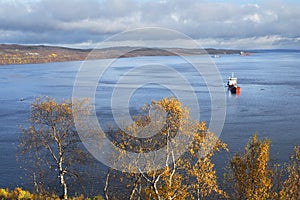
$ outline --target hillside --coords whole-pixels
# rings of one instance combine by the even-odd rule
[[[15,64],[45,63],[48,62],[61,62],[70,61],[85,60],[89,54],[93,50],[89,49],[78,49],[62,47],[50,46],[38,45],[40,46],[29,46],[13,44],[0,44],[0,65]],[[89,56],[88,59],[102,59],[111,58],[126,57],[149,56],[167,56],[182,55],[186,56],[191,55],[199,55],[207,53],[212,54],[238,54],[241,50],[214,49],[210,48],[205,51],[202,49],[190,49],[174,48],[160,49],[156,48],[130,47],[116,47],[110,48],[98,49],[94,50],[92,55]]]

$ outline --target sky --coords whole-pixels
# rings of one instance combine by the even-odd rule
[[[173,29],[187,35],[196,41],[203,47],[221,48],[250,49],[291,48],[300,50],[300,0],[254,0],[250,1],[242,0],[139,0],[0,0],[0,43],[57,45],[70,47],[87,48],[93,47],[112,36],[121,32],[144,27],[159,27]]]

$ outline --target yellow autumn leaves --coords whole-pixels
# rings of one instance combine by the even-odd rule
[[[275,164],[271,165],[269,161],[269,150],[270,140],[265,139],[259,140],[255,134],[250,139],[246,146],[243,154],[235,154],[231,160],[228,172],[224,175],[226,184],[233,186],[228,190],[231,192],[230,199],[268,200],[266,199],[285,200],[287,199],[292,200],[296,200],[300,199],[300,181],[299,177],[300,173],[300,146],[295,146],[293,156],[292,154],[290,163],[285,164],[283,168],[276,170],[274,166],[279,166],[279,164]],[[287,173],[287,178],[284,180],[283,174]]]
[[[130,173],[130,169],[137,166],[134,162],[121,172],[113,169],[114,167],[109,168],[103,187],[105,199],[156,199],[160,200],[183,199],[247,199],[251,200],[284,199],[300,200],[300,147],[295,147],[290,163],[285,165],[287,177],[276,183],[276,172],[270,164],[269,155],[270,141],[266,139],[261,140],[254,134],[245,147],[244,152],[235,154],[230,160],[227,171],[224,175],[225,189],[222,189],[218,180],[216,169],[212,159],[214,154],[222,150],[228,151],[227,145],[207,129],[205,122],[192,121],[189,116],[189,108],[184,107],[176,98],[164,98],[158,101],[152,101],[150,105],[146,105],[142,109],[147,112],[152,108],[156,112],[165,112],[166,116],[163,123],[159,123],[160,118],[151,119],[146,115],[134,117],[134,123],[126,127],[133,137],[129,137],[123,130],[110,133],[111,139],[115,139],[114,144],[120,148],[120,154],[112,155],[111,159],[118,160],[126,157],[125,151],[131,151],[142,153],[166,147],[166,154],[163,158],[164,165],[161,169],[145,171],[141,170],[137,173]],[[74,102],[67,100],[59,103],[49,97],[45,99],[36,99],[31,107],[31,121],[32,127],[23,131],[26,137],[21,146],[25,149],[34,146],[30,150],[46,148],[54,160],[54,164],[68,165],[68,168],[61,170],[61,177],[66,176],[72,165],[76,164],[80,150],[76,144],[78,140],[75,131],[72,115],[72,107],[87,116],[90,112],[87,104],[88,100]],[[133,136],[143,127],[148,126],[153,119],[157,120],[152,125],[153,130],[157,124],[164,124],[158,134],[141,139]],[[177,136],[179,130],[182,134],[192,138],[192,142],[183,148],[187,150],[180,156],[176,158],[177,151],[186,141],[174,143],[173,139]],[[150,167],[156,163],[155,153],[153,157],[146,157],[144,165]],[[84,164],[87,156],[82,156],[79,164]],[[45,154],[37,153],[40,162]],[[54,139],[51,145],[40,145],[48,143],[50,138]],[[57,146],[57,151],[50,149]],[[115,188],[122,188],[118,192]],[[71,133],[74,138],[70,140]],[[52,176],[57,177],[57,173]],[[277,189],[274,188],[277,183]],[[72,148],[68,147],[73,144]]]

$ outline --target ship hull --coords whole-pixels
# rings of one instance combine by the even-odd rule
[[[234,86],[228,86],[228,90],[232,93],[235,94],[239,94],[240,92],[240,87]]]

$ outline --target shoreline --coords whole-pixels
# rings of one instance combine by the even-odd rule
[[[79,49],[62,47],[54,46],[43,46],[45,45],[32,46],[13,44],[0,44],[0,65],[23,64],[33,64],[42,63],[59,62],[78,61],[82,61],[86,59],[101,59],[118,58],[146,56],[172,56],[181,55],[185,56],[194,55],[202,55],[207,54],[211,55],[234,54],[239,54],[242,50],[220,49],[209,48],[203,49],[194,49],[172,48],[161,49],[157,48],[133,47],[118,47],[99,49]],[[93,51],[93,55],[88,54]]]

